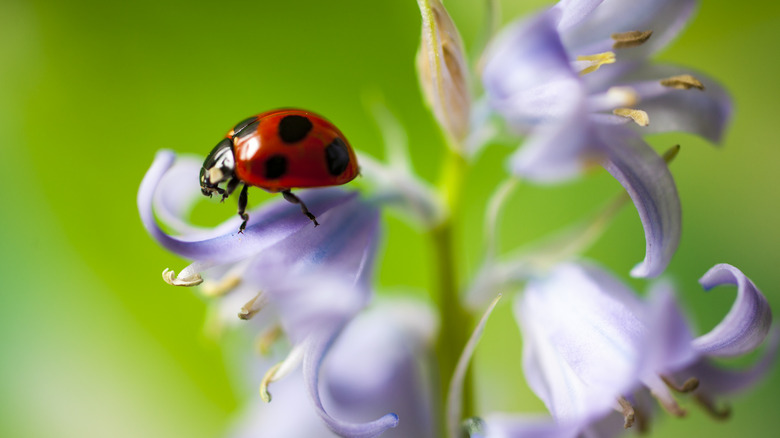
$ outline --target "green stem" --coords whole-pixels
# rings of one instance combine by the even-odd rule
[[[450,383],[460,355],[468,339],[472,325],[471,317],[461,302],[459,291],[457,260],[456,256],[459,252],[455,240],[463,180],[466,168],[466,162],[458,153],[450,150],[444,165],[440,190],[444,202],[448,210],[445,220],[431,231],[436,271],[433,296],[440,318],[440,329],[436,345],[438,363],[441,411],[439,424],[441,436],[445,436],[446,430],[445,406]],[[464,385],[462,412],[465,417],[474,415],[470,372],[468,373]]]

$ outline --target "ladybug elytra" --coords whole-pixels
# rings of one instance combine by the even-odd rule
[[[290,191],[294,188],[308,188],[346,184],[358,175],[358,164],[353,150],[339,129],[322,117],[312,112],[298,109],[279,109],[262,113],[239,122],[215,147],[205,160],[200,172],[200,185],[203,194],[210,197],[216,192],[226,199],[243,183],[238,203],[238,214],[243,220],[239,232],[243,232],[247,223],[248,186],[256,186],[273,193],[281,192],[287,201],[300,205],[302,212],[317,226],[316,218],[299,198]],[[227,182],[224,189],[217,186],[223,182]]]

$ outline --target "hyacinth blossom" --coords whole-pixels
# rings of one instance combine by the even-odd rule
[[[739,269],[727,264],[715,265],[699,281],[706,290],[722,285],[737,285],[737,297],[731,309],[719,324],[706,334],[694,337],[668,285],[663,283],[654,288],[647,299],[643,300],[607,272],[595,266],[581,263],[567,263],[559,266],[546,277],[532,280],[515,304],[515,313],[524,339],[523,366],[528,384],[546,405],[555,421],[524,418],[505,414],[494,414],[486,417],[486,425],[480,433],[490,437],[521,437],[535,431],[554,437],[570,437],[594,434],[598,436],[614,436],[637,422],[641,429],[652,413],[651,395],[672,415],[682,416],[686,413],[673,398],[671,391],[687,393],[712,414],[723,417],[728,412],[716,408],[716,398],[748,388],[766,373],[776,358],[777,339],[767,348],[757,363],[747,370],[726,370],[712,362],[711,358],[737,357],[751,352],[761,345],[770,329],[771,311],[763,294]]]
[[[377,301],[351,321],[336,341],[323,366],[322,377],[324,384],[323,396],[327,405],[339,418],[361,419],[375,417],[389,411],[396,412],[401,419],[396,428],[386,431],[382,437],[423,438],[435,436],[434,429],[432,389],[428,378],[429,354],[436,328],[436,320],[430,308],[416,301],[402,297]],[[233,438],[243,438],[272,436],[276,438],[319,437],[333,436],[306,401],[306,386],[300,373],[294,373],[278,383],[273,403],[261,407],[257,402],[249,404],[229,436]]]
[[[175,276],[173,271],[165,270],[163,276],[167,283],[179,286],[193,286],[209,280],[204,286],[205,294],[223,296],[221,307],[232,307],[233,320],[256,318],[261,330],[281,326],[292,346],[288,357],[271,368],[262,381],[261,394],[269,401],[268,385],[294,370],[302,363],[304,381],[316,411],[329,429],[344,436],[367,437],[374,436],[397,424],[398,416],[390,412],[374,421],[354,423],[337,419],[325,411],[320,398],[318,382],[320,365],[327,352],[343,328],[370,300],[370,279],[378,238],[378,210],[352,193],[336,189],[315,190],[301,193],[301,197],[321,221],[316,231],[309,220],[285,202],[273,202],[254,210],[244,234],[238,234],[239,220],[235,217],[212,229],[198,229],[184,220],[198,195],[197,176],[201,166],[200,161],[186,157],[178,160],[171,151],[160,151],[143,180],[138,195],[138,206],[142,221],[148,232],[165,248],[194,262]],[[155,219],[155,212],[180,236],[172,236],[162,230]]]
[[[483,82],[488,104],[514,128],[529,135],[523,146],[512,156],[510,168],[514,174],[536,182],[550,183],[572,178],[592,163],[599,162],[624,186],[634,202],[645,230],[647,247],[645,259],[631,271],[633,276],[652,277],[662,273],[680,242],[681,210],[675,184],[664,160],[641,139],[643,133],[683,130],[700,135],[714,142],[720,141],[731,112],[730,99],[715,82],[700,74],[674,67],[649,65],[644,58],[665,45],[678,33],[693,11],[695,0],[642,0],[633,2],[572,0],[559,2],[555,7],[511,25],[491,45],[484,58]]]

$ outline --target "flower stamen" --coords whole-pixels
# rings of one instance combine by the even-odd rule
[[[271,347],[281,336],[283,332],[279,325],[274,325],[267,330],[260,334],[257,338],[255,343],[257,351],[259,351],[261,355],[266,356],[270,351]]]
[[[629,48],[639,46],[646,42],[651,36],[653,32],[649,30],[647,31],[633,31],[618,33],[612,33],[611,38],[615,41],[613,44],[613,49]]]
[[[209,297],[220,297],[225,295],[236,287],[241,283],[241,277],[236,275],[227,275],[218,282],[210,281],[204,281],[201,290],[204,296]]]
[[[649,117],[646,111],[628,108],[618,108],[613,110],[613,114],[622,117],[628,118],[634,121],[638,125],[644,127],[649,125]]]
[[[634,423],[635,419],[635,412],[634,408],[630,402],[625,398],[621,396],[617,400],[619,407],[620,407],[619,412],[623,415],[624,419],[624,428],[626,429],[631,428]]]
[[[710,415],[713,419],[720,420],[725,420],[729,418],[731,414],[731,408],[728,404],[721,408],[716,407],[714,401],[707,397],[701,394],[696,394],[694,398],[698,405],[703,408],[706,413]]]
[[[197,273],[188,276],[180,277],[176,276],[175,271],[166,268],[162,273],[163,280],[167,283],[174,286],[192,287],[201,284],[203,281],[202,277]]]
[[[578,72],[582,76],[595,71],[605,64],[611,64],[615,62],[615,53],[610,51],[611,52],[607,52],[591,55],[584,55],[578,56],[576,60],[579,64],[585,66]]]
[[[660,81],[661,85],[671,88],[689,90],[687,89],[695,88],[703,91],[705,88],[703,84],[697,79],[693,76],[689,74],[684,74],[667,78]]]
[[[665,376],[660,376],[664,383],[670,388],[675,391],[679,393],[689,393],[697,389],[699,385],[699,380],[694,377],[687,379],[681,386],[672,381],[669,377]]]
[[[261,399],[267,403],[271,401],[272,397],[268,390],[268,386],[272,383],[279,380],[289,374],[303,359],[303,349],[300,345],[293,348],[285,359],[271,367],[264,376],[261,382],[259,390]]]
[[[242,307],[238,313],[238,317],[243,320],[249,320],[256,314],[264,308],[268,301],[267,295],[261,291],[245,304]]]
[[[683,417],[687,415],[687,411],[681,407],[679,405],[676,401],[668,392],[664,391],[663,390],[664,394],[661,394],[651,389],[651,394],[658,402],[664,409],[668,413],[676,417]]]

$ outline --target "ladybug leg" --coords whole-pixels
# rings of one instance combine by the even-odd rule
[[[248,185],[244,184],[242,191],[240,193],[238,203],[238,214],[243,220],[242,224],[241,224],[239,229],[239,233],[242,234],[246,227],[249,216],[245,211],[248,204]]]
[[[222,197],[220,202],[224,202],[225,198],[226,199],[233,193],[240,183],[240,180],[237,178],[232,178],[228,183],[225,190],[221,193]]]
[[[281,192],[285,200],[292,203],[300,205],[302,211],[304,215],[305,215],[314,223],[315,227],[319,225],[314,215],[310,212],[301,199],[296,196],[297,195],[292,194],[290,190],[285,190]]]

